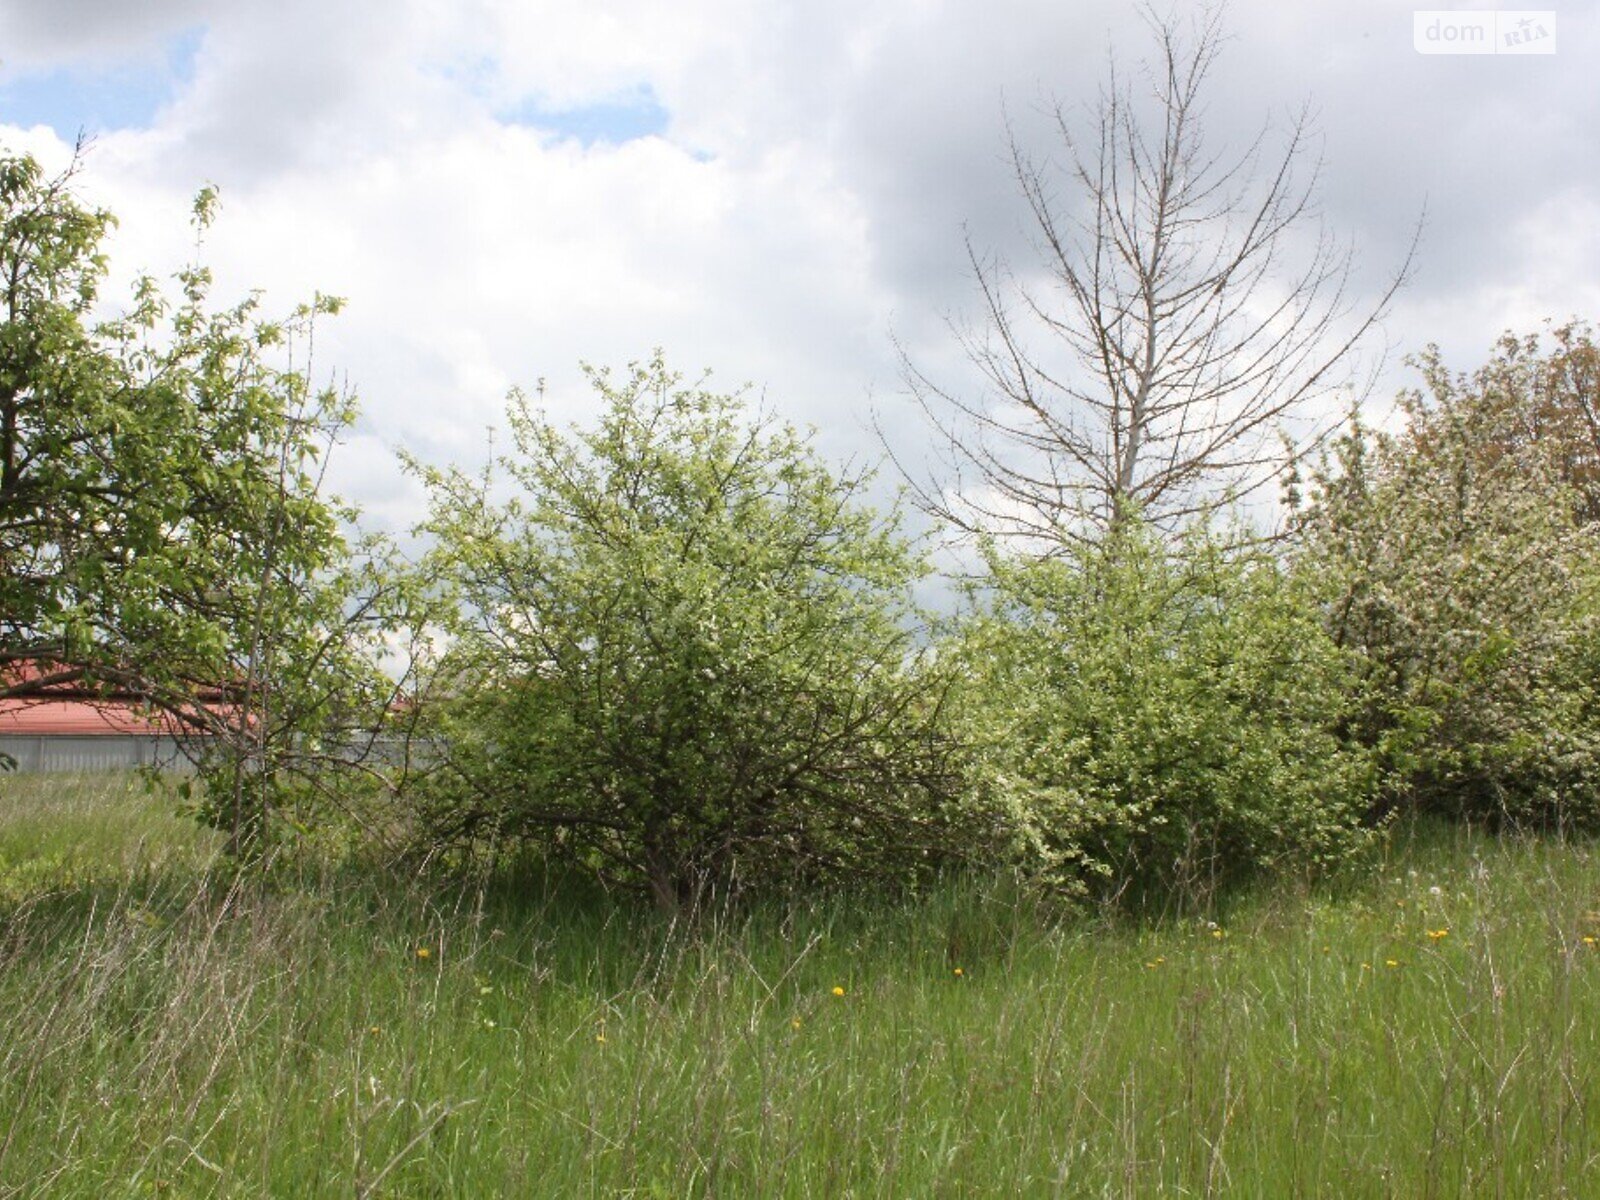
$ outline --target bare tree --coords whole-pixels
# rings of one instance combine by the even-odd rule
[[[1417,239],[1378,297],[1361,306],[1351,300],[1352,251],[1329,237],[1314,206],[1318,170],[1305,109],[1290,121],[1281,146],[1269,151],[1270,124],[1235,158],[1207,150],[1202,100],[1224,41],[1220,9],[1209,6],[1188,24],[1145,10],[1157,51],[1139,72],[1148,94],[1120,76],[1114,59],[1083,138],[1074,129],[1073,112],[1056,102],[1050,113],[1066,157],[1064,166],[1029,155],[1008,122],[1009,160],[1028,210],[1042,272],[1024,275],[966,243],[982,298],[982,321],[954,330],[987,385],[976,399],[938,385],[902,352],[906,380],[948,450],[941,480],[918,488],[926,507],[963,529],[1018,534],[1061,546],[1099,533],[1135,509],[1168,529],[1266,483],[1319,437],[1303,423],[1355,375],[1355,352],[1408,274]]]

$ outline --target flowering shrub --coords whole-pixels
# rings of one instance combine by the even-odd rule
[[[1346,712],[1346,664],[1302,590],[1266,555],[1230,552],[1201,532],[1174,548],[1132,517],[1097,544],[1051,559],[1018,561],[989,553],[991,595],[960,631],[957,652],[966,669],[965,711],[979,756],[978,785],[1011,816],[1020,852],[1064,888],[1092,894],[1165,895],[1173,890],[1200,899],[1217,886],[1263,869],[1332,863],[1370,836],[1362,823],[1370,792],[1370,758],[1337,736]]]
[[[1299,509],[1297,564],[1320,593],[1330,636],[1361,663],[1349,736],[1381,755],[1387,804],[1499,822],[1596,824],[1600,817],[1600,570],[1592,494],[1600,435],[1586,448],[1581,416],[1600,407],[1599,374],[1567,369],[1586,343],[1568,331],[1547,360],[1528,342],[1507,338],[1489,365],[1470,376],[1450,375],[1432,350],[1419,360],[1428,390],[1402,396],[1403,430],[1390,436],[1355,426],[1314,474]]]

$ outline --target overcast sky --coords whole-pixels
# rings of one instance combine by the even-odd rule
[[[960,372],[944,322],[974,309],[963,239],[1026,265],[1027,224],[1003,157],[1005,113],[1032,151],[1054,152],[1041,106],[1093,102],[1111,50],[1131,64],[1150,46],[1132,5],[1091,0],[859,0],[534,3],[505,0],[8,0],[0,10],[0,143],[61,165],[80,129],[95,138],[80,191],[122,219],[111,246],[118,281],[144,269],[167,274],[191,256],[188,202],[205,183],[220,187],[223,209],[206,247],[223,299],[257,287],[281,310],[319,290],[347,297],[349,308],[321,337],[318,367],[345,373],[362,398],[363,421],[334,464],[341,489],[391,528],[418,516],[418,495],[393,464],[396,445],[440,462],[478,458],[509,386],[545,380],[555,414],[579,419],[590,406],[577,363],[622,364],[664,347],[670,363],[730,387],[750,381],[782,415],[819,426],[830,454],[875,453],[866,414],[877,405],[899,444],[914,451],[921,433],[901,395],[894,339],[929,369]],[[1398,358],[1434,340],[1463,368],[1480,361],[1500,330],[1535,330],[1544,318],[1600,317],[1600,23],[1593,0],[1557,9],[1554,56],[1420,56],[1413,48],[1413,5],[1374,0],[1315,6],[1235,0],[1210,102],[1209,135],[1224,154],[1309,102],[1317,124],[1323,218],[1354,249],[1357,287],[1374,293],[1399,262],[1424,205],[1428,216],[1414,278],[1383,327],[1392,355],[1384,393],[1407,381]]]

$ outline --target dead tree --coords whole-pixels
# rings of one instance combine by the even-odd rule
[[[1349,407],[1332,400],[1356,376],[1356,352],[1408,274],[1417,240],[1377,296],[1358,304],[1351,296],[1352,251],[1329,236],[1315,208],[1318,164],[1305,109],[1295,116],[1274,150],[1270,124],[1235,158],[1208,150],[1201,109],[1224,38],[1219,11],[1212,7],[1187,24],[1145,12],[1157,49],[1132,82],[1120,76],[1115,64],[1080,136],[1073,111],[1057,102],[1050,111],[1065,161],[1033,157],[1008,123],[1009,161],[1030,216],[1039,269],[1024,273],[966,243],[982,299],[982,320],[953,329],[986,385],[976,396],[940,385],[901,354],[907,384],[936,429],[946,458],[932,480],[912,479],[926,507],[959,529],[1020,535],[1055,548],[1100,535],[1129,511],[1170,529],[1259,488],[1318,440],[1315,422]]]

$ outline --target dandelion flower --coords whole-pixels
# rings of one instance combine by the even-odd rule
[[[1401,964],[1398,960],[1392,959],[1385,959],[1385,965],[1390,968],[1398,968]]]
[[[431,957],[431,951],[426,947],[418,947],[415,952],[416,959],[425,960]]]
[[[1220,928],[1212,929],[1211,935],[1216,939],[1220,940],[1226,937],[1226,932]]]
[[[1447,938],[1449,931],[1446,927],[1440,929],[1427,931],[1427,935],[1430,940],[1437,941]]]
[[[368,1028],[369,1035],[377,1036],[377,1035],[381,1034],[381,1027],[374,1025]]]
[[[798,1018],[793,1018],[791,1022],[791,1026],[793,1030],[799,1030],[802,1025],[802,1021]]]
[[[1585,945],[1594,946],[1597,940],[1593,935],[1586,935],[1581,939]]]
[[[842,997],[846,994],[845,989],[841,986],[836,986],[832,988],[832,995],[836,997]]]
[[[957,977],[964,977],[964,972],[961,967],[955,967],[952,974]]]
[[[604,1033],[596,1033],[595,1040],[597,1043],[604,1044],[607,1040]]]

